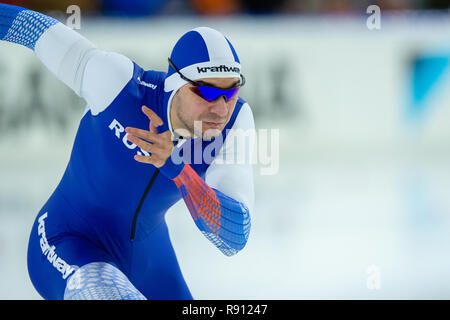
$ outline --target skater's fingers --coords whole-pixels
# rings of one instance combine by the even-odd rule
[[[156,128],[161,125],[163,124],[163,122],[159,116],[152,110],[149,108],[145,106],[142,106],[142,110],[145,115],[149,118],[150,122],[149,126],[150,130],[151,131],[157,133],[157,132]]]
[[[132,135],[128,134],[130,135],[127,135],[127,139],[142,149],[143,150],[152,153],[154,152],[154,145],[141,139],[136,136]]]
[[[163,161],[154,156],[147,156],[139,155],[135,155],[134,158],[137,161],[143,163],[151,164],[159,168],[160,167],[166,162],[164,161]]]
[[[157,142],[161,139],[158,136],[158,134],[150,131],[136,128],[132,127],[126,127],[125,130],[128,134],[131,134],[151,142]]]

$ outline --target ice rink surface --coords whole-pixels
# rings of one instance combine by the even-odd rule
[[[170,232],[185,279],[196,299],[450,299],[450,200],[447,193],[450,188],[450,168],[447,154],[429,159],[425,156],[413,158],[398,156],[393,152],[381,155],[368,152],[355,155],[342,151],[327,155],[308,156],[309,151],[292,151],[281,128],[280,167],[277,175],[260,175],[260,166],[255,166],[256,208],[252,215],[252,228],[247,247],[235,257],[225,257],[199,233],[182,200],[166,214]],[[12,142],[2,144],[0,167],[0,299],[40,299],[27,276],[26,254],[29,232],[35,216],[53,190],[63,173],[71,149],[69,137],[66,144],[50,142],[52,149],[38,142],[23,148],[13,146]]]

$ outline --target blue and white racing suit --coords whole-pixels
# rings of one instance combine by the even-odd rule
[[[0,4],[0,39],[23,45],[33,50],[46,67],[87,102],[87,107],[80,121],[69,162],[60,182],[37,216],[31,231],[28,250],[28,270],[32,283],[44,299],[66,299],[77,283],[68,288],[67,282],[81,267],[95,263],[103,263],[118,272],[147,299],[193,299],[178,265],[165,220],[165,213],[182,198],[199,229],[225,255],[234,255],[246,245],[250,228],[250,213],[254,203],[252,167],[250,163],[238,164],[227,164],[216,160],[236,152],[232,142],[227,144],[228,129],[242,129],[248,131],[254,129],[253,115],[248,103],[239,98],[231,117],[221,135],[222,147],[213,150],[213,162],[194,161],[195,152],[189,155],[183,154],[183,162],[176,164],[169,158],[165,165],[159,169],[152,165],[140,163],[132,158],[137,154],[149,154],[129,141],[124,130],[126,126],[148,129],[150,120],[141,112],[141,105],[147,105],[165,122],[157,131],[172,130],[168,114],[170,109],[169,94],[164,91],[166,72],[146,71],[122,55],[100,50],[80,35],[54,19],[33,11],[14,6]],[[188,139],[184,143],[203,151],[217,140]],[[103,296],[91,296],[95,298],[108,298],[108,292]],[[91,286],[99,286],[98,278]],[[107,287],[108,278],[101,283]],[[121,290],[120,283],[115,289]],[[127,299],[126,293],[120,296]]]

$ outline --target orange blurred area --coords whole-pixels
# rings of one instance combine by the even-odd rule
[[[192,7],[195,12],[199,14],[218,15],[230,14],[238,12],[241,8],[240,1],[236,0],[191,0]]]

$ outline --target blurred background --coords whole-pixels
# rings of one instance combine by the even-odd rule
[[[252,215],[252,228],[247,247],[233,258],[225,257],[199,233],[182,200],[168,211],[167,220],[182,271],[194,297],[198,299],[450,299],[450,2],[446,0],[396,0],[376,1],[336,0],[134,0],[30,1],[2,1],[42,12],[69,24],[73,18],[67,8],[71,5],[79,6],[81,13],[79,32],[102,49],[122,53],[146,69],[167,71],[167,59],[176,40],[188,30],[200,26],[215,27],[230,39],[237,51],[247,83],[240,94],[252,107],[257,128],[279,133],[279,143],[272,143],[269,154],[277,170],[269,175],[261,173],[271,164],[260,160],[254,167],[256,207]],[[40,299],[28,278],[26,262],[27,242],[35,216],[58,184],[69,158],[77,127],[84,110],[84,103],[40,64],[31,51],[17,45],[0,41],[0,299]],[[377,5],[381,15],[377,29],[371,27],[372,12],[366,12],[369,5]]]

